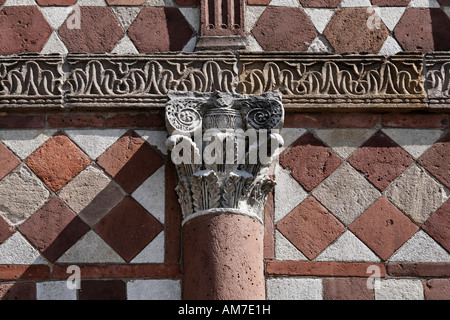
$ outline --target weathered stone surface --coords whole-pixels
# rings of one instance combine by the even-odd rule
[[[53,136],[56,130],[20,130],[4,130],[0,131],[0,140],[21,159],[24,160],[29,156],[44,143]]]
[[[79,300],[126,300],[126,285],[124,281],[120,280],[81,280],[81,290],[79,290]]]
[[[15,233],[0,245],[0,265],[38,265],[47,264],[47,262],[39,253],[19,232],[15,232]],[[15,274],[13,279],[17,279],[20,275]],[[2,273],[2,278],[6,276]],[[8,276],[5,277],[8,279]]]
[[[380,195],[379,191],[377,190],[353,168],[347,163],[345,163],[340,167],[317,187],[312,193],[326,208],[342,222],[346,225],[350,224],[366,210]]]
[[[384,260],[387,260],[393,253],[396,250],[408,240],[419,228],[414,224],[402,213],[384,197],[381,197],[372,205],[355,221],[348,228],[377,254]]]
[[[383,131],[385,133],[392,139],[408,152],[415,159],[417,159],[437,141],[442,135],[444,131],[443,130],[429,129],[421,129],[417,128],[411,129],[396,129],[384,128]]]
[[[450,201],[448,201],[436,212],[422,225],[422,229],[426,232],[435,240],[441,245],[448,251],[450,252]]]
[[[341,0],[299,0],[302,6],[305,7],[312,7],[314,8],[319,7],[330,8],[334,8],[338,7],[341,2]]]
[[[327,26],[324,32],[324,34],[329,42],[337,53],[360,52],[367,52],[378,53],[389,34],[388,30],[380,18],[378,26],[369,28],[368,26],[369,16],[367,8],[345,8],[336,12]]]
[[[347,158],[355,151],[369,138],[374,134],[374,130],[360,129],[318,129],[314,131],[318,137],[323,141],[337,154],[343,159]]]
[[[4,110],[17,109],[37,108],[42,107],[46,109],[61,107],[62,101],[62,90],[63,75],[62,66],[63,62],[61,56],[35,56],[23,55],[21,56],[10,56],[4,57],[0,56],[0,64],[2,67],[1,77],[2,87],[0,98],[0,108]],[[41,128],[40,121],[38,116],[11,116],[9,125],[3,124],[3,127],[16,128],[21,128],[21,123],[27,127]],[[4,44],[1,41],[0,48]],[[3,14],[4,8],[0,14]]]
[[[447,200],[449,196],[443,186],[438,183],[422,168],[415,164],[413,164],[396,180],[386,189],[385,194],[387,198],[411,219],[417,224],[421,225]]]
[[[363,173],[369,181],[373,184],[381,191],[385,190],[390,184],[394,180],[415,160],[402,148],[385,134],[381,131],[379,131],[362,145],[348,160],[348,161],[354,168]]]
[[[125,260],[121,257],[99,236],[92,230],[85,234],[82,238],[63,254],[57,261],[59,263],[77,263],[104,264],[125,263]]]
[[[79,24],[79,29],[71,25],[73,19],[77,19],[76,11],[69,16],[65,23],[64,22],[58,31],[59,36],[67,48],[69,52],[100,53],[104,53],[111,52],[117,43],[123,36],[124,32],[122,27],[112,11],[110,7],[90,6],[82,6],[78,8],[80,17],[78,19],[82,19]]]
[[[98,222],[116,205],[123,199],[124,194],[120,187],[108,177],[100,170],[92,166],[87,168],[78,175],[71,181],[60,191],[59,196],[77,213],[80,218],[92,227]]]
[[[410,2],[412,0],[372,0],[372,5],[380,6],[384,7],[385,6],[389,6],[398,7],[407,6]]]
[[[77,290],[73,290],[69,289],[67,285],[67,281],[50,281],[46,282],[36,282],[36,300],[77,300]]]
[[[2,8],[0,15],[0,30],[2,30],[0,37],[0,55],[7,55],[31,52],[40,52],[53,31],[42,14],[36,6],[10,6]]]
[[[367,284],[367,279],[361,278],[327,278],[323,280],[323,300],[374,300],[375,297],[373,289],[368,289]]]
[[[147,1],[145,0],[106,0],[107,4],[111,5],[112,6],[134,6],[141,5]]]
[[[318,108],[333,110],[354,109],[358,110],[372,107],[382,109],[391,108],[410,109],[421,109],[426,107],[425,95],[423,83],[423,54],[411,53],[399,53],[393,56],[386,57],[378,55],[326,55],[314,53],[293,53],[285,52],[281,54],[266,52],[241,52],[239,58],[243,68],[240,74],[240,82],[243,92],[247,94],[260,94],[264,92],[273,91],[282,93],[283,103],[287,109],[310,111]],[[403,73],[406,77],[400,76],[399,69]]]
[[[12,225],[17,225],[23,222],[45,203],[49,196],[49,192],[38,178],[25,166],[20,166],[0,181],[0,212]]]
[[[374,262],[380,262],[380,260],[374,252],[370,249],[350,231],[346,231],[315,258],[315,261],[336,261],[351,262],[355,261]]]
[[[19,165],[21,163],[19,159],[2,143],[0,141],[0,180],[3,178]]]
[[[433,53],[425,55],[425,64],[426,68],[425,85],[430,108],[450,108],[450,71],[449,73],[450,65],[449,61],[450,59],[450,55],[446,52],[441,52],[439,53]]]
[[[11,236],[15,231],[9,224],[9,223],[4,220],[0,214],[0,244]]]
[[[164,228],[162,224],[134,200],[130,197],[126,197],[104,218],[95,226],[94,231],[98,234],[122,257],[128,262],[130,261],[156,237]]]
[[[450,48],[450,35],[444,26],[448,26],[450,23],[450,18],[439,8],[408,8],[393,31],[397,40],[406,51],[419,51],[423,52],[440,51],[448,51]],[[416,23],[421,20],[420,24]]]
[[[450,158],[450,132],[436,143],[423,155],[418,159],[418,163],[426,169],[435,177],[448,188],[450,188],[450,161],[448,161]]]
[[[424,287],[425,300],[450,300],[450,279],[432,279],[427,281]]]
[[[128,35],[133,42],[140,53],[157,52],[180,51],[192,36],[192,30],[178,8],[144,7],[139,14],[128,30]]]
[[[89,227],[79,219],[71,209],[61,200],[57,198],[53,198],[43,206],[17,229],[51,262],[54,262],[83,235],[89,230]]]
[[[252,30],[252,33],[263,49],[267,51],[306,51],[309,45],[316,38],[317,34],[314,26],[309,18],[301,8],[273,7],[268,7],[261,16],[256,25]],[[283,19],[278,18],[283,16]]]
[[[389,260],[393,262],[425,263],[450,263],[450,254],[435,241],[426,233],[422,230],[419,230],[416,234],[403,245]]]
[[[68,108],[86,108],[103,106],[109,108],[143,108],[147,111],[149,107],[163,107],[167,100],[167,94],[170,90],[185,91],[213,92],[217,90],[224,92],[235,92],[238,84],[237,56],[228,52],[216,53],[206,53],[186,54],[182,53],[176,54],[159,53],[135,56],[99,55],[69,55],[67,59],[71,70],[67,76],[67,88],[66,99]],[[107,119],[105,125],[109,127],[155,127],[164,125],[164,120],[156,115],[147,113],[145,114],[120,114]],[[84,79],[88,79],[97,85],[86,86]],[[123,62],[129,66],[128,72],[124,72]],[[108,73],[112,77],[106,77]]]
[[[22,282],[20,283],[4,283],[0,284],[0,300],[36,300],[36,288],[34,282]]]
[[[277,229],[309,259],[313,259],[329,245],[334,240],[345,231],[344,226],[332,215],[313,197],[309,197],[301,203],[276,225]]]
[[[207,214],[188,221],[183,227],[183,252],[184,272],[183,299],[252,299],[259,300],[265,298],[265,294],[262,237],[263,239],[263,227],[259,222],[249,217],[235,214]]]
[[[36,0],[37,4],[41,6],[69,6],[73,5],[77,3],[77,0]]]
[[[291,174],[302,186],[307,191],[311,191],[321,182],[339,167],[342,161],[326,146],[311,133],[306,133],[295,142],[290,149],[285,150],[279,157],[279,162],[282,167],[291,169]]]
[[[424,300],[423,286],[421,280],[399,279],[389,279],[387,280],[379,280],[379,288],[375,288],[375,300]]]
[[[48,187],[54,191],[56,191],[63,187],[68,182],[80,172],[89,165],[90,161],[89,157],[85,154],[67,137],[61,134],[58,134],[45,142],[45,143],[24,161],[27,165]]]
[[[127,282],[127,296],[129,300],[181,300],[181,280],[163,279],[149,279],[147,280],[134,280]]]
[[[322,300],[322,294],[323,290],[322,285],[322,279],[313,279],[303,278],[299,279],[293,278],[275,278],[267,280],[267,300]]]
[[[162,157],[158,154],[142,139],[135,133],[130,131],[119,139],[104,153],[97,159],[97,164],[101,166],[127,193],[131,193],[159,168],[165,163]]]

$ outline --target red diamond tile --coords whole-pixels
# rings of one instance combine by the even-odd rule
[[[304,7],[321,8],[335,8],[339,6],[342,1],[343,0],[299,0],[301,5]]]
[[[0,216],[0,244],[2,243],[11,236],[15,232],[14,229]]]
[[[287,239],[309,259],[313,259],[341,234],[345,231],[345,227],[325,208],[313,197],[309,197],[301,203],[295,208],[285,217],[277,223],[276,227]]]
[[[267,51],[306,51],[309,45],[317,36],[317,31],[309,18],[301,8],[287,7],[274,7],[268,6],[265,10],[252,30],[252,33],[263,49]]]
[[[335,13],[324,31],[325,36],[334,49],[336,53],[361,52],[371,52],[378,53],[389,35],[389,31],[383,22],[381,20],[379,26],[380,27],[368,28],[369,15],[366,7],[360,8],[342,8]]]
[[[388,187],[390,183],[394,180],[406,169],[411,165],[414,160],[406,151],[385,134],[381,131],[379,131],[373,136],[347,160],[354,168],[365,174],[366,178],[380,190],[382,191]]]
[[[279,160],[280,164],[285,168],[290,168],[292,177],[293,177],[308,191],[312,190],[320,183],[332,173],[341,165],[342,161],[323,142],[314,137],[313,133],[306,133],[295,142],[290,149],[287,150],[280,155]]]
[[[94,230],[115,250],[128,262],[130,261],[146,246],[163,230],[163,225],[154,217],[134,200],[130,197],[126,197],[123,201],[116,206],[106,217],[97,224]]]
[[[121,280],[82,280],[79,295],[79,300],[115,300],[113,301],[122,300],[126,300],[126,283]]]
[[[37,6],[8,6],[1,9],[0,14],[0,55],[6,55],[32,52],[36,53],[41,51],[47,41],[52,33],[52,29]]]
[[[61,134],[57,134],[46,142],[37,150],[24,161],[30,169],[51,189],[55,192],[65,185],[74,177],[89,165],[90,161],[89,157],[85,154],[67,137]]]
[[[435,51],[446,51],[450,50],[450,34],[448,31],[448,27],[450,24],[450,19],[444,11],[439,8],[415,8],[409,7],[405,12],[394,29],[394,36],[398,42],[405,51],[419,51],[425,53]]]
[[[420,164],[429,172],[447,187],[450,188],[450,133],[442,138],[436,143],[424,154],[418,159],[418,163]]]
[[[59,36],[69,51],[70,52],[77,52],[98,53],[111,52],[119,41],[124,36],[124,31],[122,27],[113,12],[111,8],[98,6],[79,6],[79,28],[74,22],[71,26],[72,21],[76,22],[76,11],[68,16],[67,20],[61,26],[58,31]]]
[[[140,53],[151,52],[181,51],[192,36],[192,30],[178,8],[144,7],[127,31],[130,38],[133,42]]]
[[[120,184],[127,193],[131,193],[159,168],[164,164],[163,158],[156,152],[142,139],[134,132],[130,131],[118,140],[104,153],[97,159],[97,163]]]
[[[18,229],[28,240],[34,246],[51,262],[53,263],[90,229],[63,201],[57,198],[53,198],[22,224]]]
[[[431,216],[422,226],[423,230],[427,233],[440,244],[448,251],[450,252],[450,199],[444,205]]]
[[[349,230],[351,231],[379,256],[386,261],[393,253],[396,250],[418,231],[419,228],[392,204],[386,198],[381,197],[373,204],[356,220],[349,226]]]
[[[0,180],[4,177],[21,163],[19,159],[2,143],[0,141]]]

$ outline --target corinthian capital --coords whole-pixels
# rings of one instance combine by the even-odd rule
[[[275,184],[268,174],[272,162],[283,142],[279,133],[284,122],[284,111],[279,94],[267,93],[258,96],[242,95],[222,92],[204,93],[191,92],[187,93],[170,92],[166,109],[166,124],[169,134],[167,145],[171,153],[172,160],[176,165],[179,181],[176,189],[186,222],[194,216],[212,212],[232,212],[248,215],[262,221],[261,214],[266,197]]]

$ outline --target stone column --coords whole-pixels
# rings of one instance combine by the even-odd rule
[[[166,124],[170,135],[167,144],[177,169],[178,179],[177,191],[183,214],[182,230],[184,275],[183,280],[183,298],[208,300],[215,299],[227,300],[232,299],[265,299],[265,284],[263,258],[263,208],[267,195],[275,184],[268,176],[272,161],[283,141],[279,133],[284,121],[284,111],[279,94],[264,94],[260,96],[252,96],[215,92],[213,93],[169,93],[169,101],[166,107]]]
[[[245,49],[246,45],[245,28],[244,18],[245,16],[245,4],[246,0],[201,0],[201,20],[200,37],[197,43],[196,50],[238,50]]]

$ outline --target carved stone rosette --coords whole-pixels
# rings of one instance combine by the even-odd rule
[[[179,93],[173,92],[169,94],[169,101],[166,106],[166,124],[169,134],[167,145],[172,152],[172,160],[176,165],[179,181],[176,188],[184,217],[184,222],[198,215],[213,212],[233,212],[250,216],[262,222],[261,214],[266,197],[275,183],[268,175],[271,163],[283,141],[279,133],[284,121],[284,111],[279,94],[267,93],[257,96],[217,92],[211,93]]]

